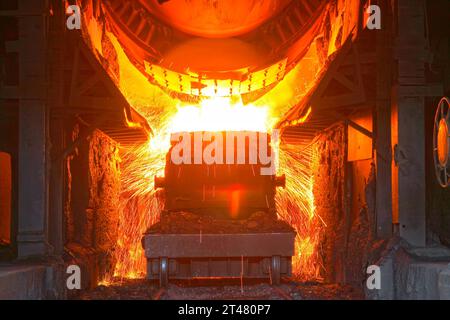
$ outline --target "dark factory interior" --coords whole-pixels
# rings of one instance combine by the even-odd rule
[[[330,299],[411,300],[450,299],[450,20],[450,1],[444,0],[0,0],[0,299],[140,299],[161,300],[184,299],[278,299],[287,300]]]

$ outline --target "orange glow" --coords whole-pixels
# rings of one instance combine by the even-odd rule
[[[309,107],[305,115],[295,120],[293,120],[289,122],[284,122],[282,126],[283,127],[289,126],[287,125],[293,126],[304,123],[305,122],[309,119],[310,115],[311,115],[312,109],[313,108]]]
[[[232,218],[234,218],[238,216],[239,210],[240,196],[241,190],[238,188],[234,188],[231,193],[231,201],[230,214]]]
[[[153,0],[149,0],[144,3],[151,13],[182,31],[202,37],[226,37],[237,36],[251,30],[265,21],[278,13],[289,4],[290,0],[280,0],[276,1],[268,0],[235,0],[217,1],[212,7],[207,1],[201,0],[192,0],[188,1],[180,0],[174,0],[166,2],[163,6],[159,1]]]
[[[313,190],[313,175],[311,169],[311,165],[312,161],[318,161],[312,153],[309,147],[299,152],[298,147],[291,145],[281,145],[279,149],[279,170],[283,172],[286,176],[286,188],[277,190],[276,199],[277,210],[279,217],[291,224],[297,232],[295,244],[296,254],[293,258],[293,271],[294,275],[302,280],[320,279],[323,268],[320,255],[319,246],[319,241],[325,225],[321,217],[316,214],[315,210]]]
[[[154,175],[163,176],[166,154],[170,146],[170,133],[177,131],[200,131],[245,130],[270,132],[287,111],[305,94],[311,83],[320,64],[316,56],[316,49],[313,44],[305,57],[310,60],[300,63],[280,82],[268,93],[251,104],[244,105],[239,97],[212,97],[202,100],[197,104],[182,103],[166,94],[162,89],[149,83],[148,79],[130,62],[114,35],[108,32],[104,35],[110,41],[115,52],[118,73],[111,76],[126,99],[139,113],[147,119],[154,133],[147,144],[129,148],[120,148],[122,184],[119,229],[119,237],[113,254],[116,262],[114,273],[100,283],[107,284],[111,282],[113,277],[126,278],[136,278],[145,277],[146,269],[146,262],[141,242],[142,236],[148,227],[158,221],[163,205],[160,193],[154,190]],[[277,190],[276,203],[279,217],[290,223],[297,230],[296,247],[296,254],[293,259],[293,270],[295,275],[306,280],[319,278],[321,268],[319,246],[319,237],[324,225],[320,218],[314,213],[314,197],[312,191],[313,180],[310,165],[312,157],[310,150],[299,151],[295,146],[280,145],[278,172],[286,174],[286,188]],[[97,54],[101,54],[101,39],[98,26],[93,21],[89,26],[90,39]],[[237,212],[239,197],[239,190],[233,193],[232,212]],[[297,124],[306,121],[311,112],[311,107],[303,118],[297,120]]]
[[[124,115],[127,126],[131,128],[140,128],[142,127],[140,123],[134,122],[129,120],[125,109],[124,110]]]
[[[449,131],[446,120],[445,119],[441,119],[439,123],[438,129],[437,140],[437,151],[439,163],[444,167],[446,166],[449,152],[449,147],[448,143],[449,137]]]

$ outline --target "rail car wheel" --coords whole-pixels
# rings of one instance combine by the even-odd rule
[[[271,266],[270,270],[271,282],[272,285],[279,285],[281,280],[281,260],[280,256],[272,256],[271,261]]]
[[[161,257],[160,259],[159,272],[159,281],[160,287],[167,287],[168,285],[168,268],[169,270],[168,263],[168,258],[164,257]]]

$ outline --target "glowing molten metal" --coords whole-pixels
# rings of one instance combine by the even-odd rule
[[[115,50],[120,78],[116,79],[117,85],[131,105],[146,117],[154,133],[147,144],[128,148],[121,148],[121,167],[122,185],[120,215],[119,236],[114,253],[116,264],[114,272],[109,279],[104,279],[102,283],[108,283],[113,277],[126,278],[145,277],[146,263],[141,242],[142,235],[150,225],[158,221],[163,204],[160,193],[154,189],[154,176],[164,175],[165,156],[170,146],[170,133],[184,131],[249,131],[270,132],[281,116],[291,106],[285,101],[298,93],[289,89],[293,78],[288,76],[266,95],[252,104],[244,105],[238,97],[205,99],[195,104],[182,103],[168,95],[159,88],[150,84],[128,59],[117,40],[112,34],[106,33]],[[313,184],[310,163],[314,158],[310,150],[299,150],[293,146],[280,144],[279,149],[279,172],[286,174],[286,188],[277,191],[276,200],[277,212],[280,218],[291,224],[297,232],[296,251],[293,262],[293,273],[302,279],[316,279],[320,276],[321,268],[318,244],[320,233],[324,225],[314,211],[314,199],[312,191]],[[306,116],[298,120],[298,124],[307,120]],[[91,37],[91,41],[95,41],[95,37]]]

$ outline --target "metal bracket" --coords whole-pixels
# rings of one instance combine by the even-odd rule
[[[365,128],[361,126],[353,121],[349,119],[346,119],[345,121],[347,125],[351,126],[353,128],[363,134],[372,139],[373,139],[373,133]]]

